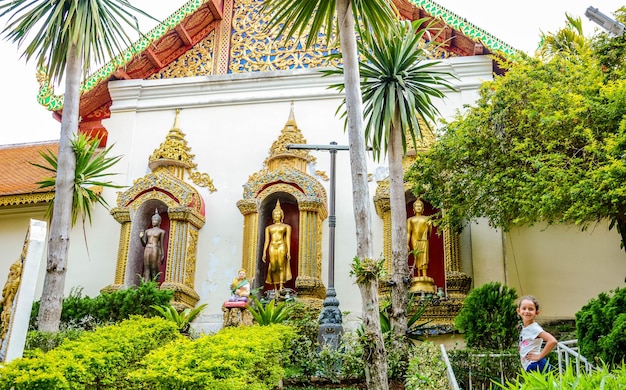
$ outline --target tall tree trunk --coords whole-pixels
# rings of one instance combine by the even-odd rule
[[[392,271],[391,280],[392,310],[390,316],[390,321],[394,334],[394,341],[398,348],[405,347],[405,342],[407,327],[407,315],[406,310],[408,303],[409,282],[408,257],[406,200],[404,186],[404,177],[402,161],[404,155],[402,142],[400,110],[396,110],[395,125],[389,134],[389,151],[388,155],[390,175],[390,202],[392,231],[391,235],[392,243]]]
[[[48,251],[46,272],[38,318],[38,330],[46,332],[54,332],[59,330],[68,254],[69,250],[69,239],[72,222],[73,191],[76,160],[72,145],[72,140],[78,128],[80,89],[80,83],[82,74],[82,65],[77,46],[70,45],[67,55],[67,60],[64,104],[59,145],[57,174],[53,212],[48,244]]]
[[[346,99],[346,109],[348,120],[348,130],[353,196],[353,202],[356,231],[357,255],[360,260],[373,257],[370,202],[368,183],[365,142],[363,133],[362,100],[360,89],[360,83],[358,57],[355,29],[355,18],[352,11],[350,0],[336,0],[336,6],[344,71],[344,80]],[[364,361],[368,374],[367,383],[369,389],[388,389],[386,353],[380,327],[378,296],[378,282],[376,278],[365,286],[358,285],[361,290],[364,328],[366,339],[371,345],[366,346],[375,356],[368,357],[364,353]]]
[[[365,364],[365,374],[368,389],[388,389],[387,362],[385,347],[381,337],[379,312],[378,305],[378,278],[363,281],[358,283],[362,299],[364,312],[372,313],[375,312],[376,316],[370,315],[363,315],[363,325],[364,333],[362,341],[363,347],[363,356]]]

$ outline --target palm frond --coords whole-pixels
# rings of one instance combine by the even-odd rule
[[[108,204],[101,194],[101,188],[120,188],[124,187],[103,179],[116,174],[107,171],[121,160],[121,156],[109,157],[113,145],[99,151],[100,140],[96,138],[90,138],[83,134],[79,134],[72,142],[72,147],[76,157],[76,166],[74,182],[72,210],[72,225],[75,225],[79,215],[83,215],[83,220],[88,219],[90,223],[93,206],[98,203],[108,209]],[[36,183],[41,188],[55,187],[56,183],[56,176],[58,165],[58,157],[49,150],[39,153],[47,164],[30,163],[55,175],[47,177]],[[46,213],[46,218],[50,218],[53,210],[54,200],[48,206]]]
[[[137,33],[141,34],[135,14],[139,14],[156,21],[159,21],[132,5],[126,0],[73,1],[69,0],[48,1],[44,0],[14,0],[0,5],[0,18],[8,17],[8,21],[1,33],[4,37],[20,46],[26,45],[22,55],[27,61],[36,57],[38,66],[43,66],[53,81],[58,81],[62,78],[67,62],[67,54],[71,45],[77,44],[82,59],[84,76],[89,73],[89,66],[93,63],[103,63],[123,51],[132,41],[122,24],[132,27]]]
[[[334,34],[338,37],[338,23],[336,19],[336,0],[301,0],[297,1],[287,0],[266,0],[263,5],[262,12],[269,13],[274,15],[267,27],[268,31],[278,27],[278,35],[290,37],[294,36],[299,37],[308,34],[305,44],[307,48],[312,47],[318,37],[318,33],[322,32],[326,39],[327,45]],[[351,0],[352,16],[362,23],[356,23],[359,34],[366,35],[372,32],[379,34],[386,30],[387,26],[397,17],[394,12],[395,8],[392,0]]]

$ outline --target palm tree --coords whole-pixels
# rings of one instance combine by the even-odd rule
[[[439,61],[422,61],[427,58],[427,50],[422,44],[423,35],[427,33],[429,26],[425,25],[425,18],[413,22],[400,21],[392,25],[381,35],[371,34],[358,43],[361,54],[366,59],[360,63],[361,87],[364,105],[366,144],[372,148],[375,159],[380,159],[382,155],[387,155],[389,164],[390,196],[392,235],[392,270],[391,281],[392,297],[391,326],[394,332],[393,340],[399,348],[406,336],[407,328],[407,313],[409,282],[406,216],[406,203],[402,162],[409,140],[415,145],[416,140],[421,138],[421,129],[423,125],[430,126],[429,121],[434,122],[439,113],[431,98],[444,98],[443,89],[455,90],[445,77],[454,77],[448,73],[435,71],[431,69]],[[342,72],[339,68],[328,73]]]
[[[55,84],[65,77],[65,96],[59,143],[58,162],[54,207],[50,229],[46,272],[39,314],[39,330],[49,332],[58,331],[64,290],[72,212],[74,174],[76,167],[76,157],[72,148],[72,140],[78,131],[80,84],[88,73],[92,61],[103,63],[132,42],[122,27],[121,21],[139,31],[134,12],[152,18],[125,0],[93,0],[87,1],[65,0],[14,0],[4,2],[0,6],[0,18],[9,17],[6,26],[2,31],[3,38],[21,45],[27,43],[22,55],[28,61],[35,57],[39,66],[43,67]]]
[[[359,87],[359,62],[356,39],[357,27],[361,36],[365,36],[372,32],[381,33],[394,18],[392,0],[265,0],[264,9],[275,14],[271,28],[282,24],[281,33],[285,32],[290,36],[295,35],[299,36],[309,31],[306,46],[310,47],[315,40],[319,31],[323,29],[328,40],[338,30],[343,63],[347,121],[353,194],[353,203],[356,229],[357,257],[361,260],[371,260],[373,256],[370,203],[364,136],[362,132],[363,121],[361,93]],[[371,348],[371,359],[365,359],[369,389],[388,388],[386,368],[386,357],[380,329],[377,290],[378,283],[376,279],[365,286],[359,285],[362,297],[365,339],[369,342],[363,348]],[[354,20],[361,20],[366,29],[360,29]]]
[[[123,188],[123,186],[114,184],[110,181],[103,181],[104,178],[115,174],[107,171],[121,160],[122,156],[109,156],[113,146],[100,150],[101,138],[91,138],[84,134],[79,134],[72,142],[72,147],[76,160],[72,201],[72,227],[76,224],[79,215],[84,225],[86,217],[91,224],[91,211],[97,202],[108,209],[108,204],[102,195],[100,190],[104,187],[111,188]],[[30,163],[53,174],[36,183],[42,188],[55,187],[58,168],[58,157],[48,149],[46,152],[39,152],[47,164]],[[46,218],[51,219],[54,207],[54,201],[51,201],[46,212]]]
[[[575,18],[566,13],[565,15],[567,21],[566,26],[555,33],[541,34],[540,46],[538,50],[538,54],[545,59],[548,60],[556,55],[562,55],[574,57],[581,52],[584,48],[588,47],[587,41],[583,33],[582,21],[580,17]]]

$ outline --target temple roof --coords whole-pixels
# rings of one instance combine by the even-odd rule
[[[81,131],[102,130],[101,120],[110,117],[111,98],[108,89],[108,81],[124,79],[145,79],[153,77],[203,42],[213,33],[215,43],[211,42],[212,50],[221,50],[221,53],[207,53],[214,57],[209,60],[216,63],[222,58],[237,55],[231,53],[229,44],[219,34],[233,34],[229,25],[234,23],[232,15],[234,5],[244,0],[189,0],[173,14],[118,56],[92,74],[81,86],[82,93],[80,105]],[[457,56],[493,55],[502,59],[511,59],[520,53],[516,49],[431,0],[393,0],[402,18],[412,20],[423,18],[434,20],[433,28],[442,28],[438,40],[446,42],[443,49]],[[58,142],[33,144],[10,145],[0,148],[0,159],[6,168],[0,174],[0,206],[24,203],[34,203],[50,200],[41,198],[41,194],[54,194],[48,190],[39,189],[35,182],[40,180],[46,174],[39,168],[32,166],[29,162],[42,161],[39,152],[48,149],[57,154]],[[63,95],[56,95],[45,79],[45,75],[38,75],[40,84],[39,103],[60,116],[63,108]],[[214,74],[230,72],[223,66],[215,66]],[[494,72],[501,73],[494,59]],[[28,198],[29,194],[40,194],[35,198]]]
[[[83,83],[80,107],[80,114],[84,121],[107,118],[110,114],[111,99],[108,89],[108,82],[113,80],[128,79],[146,79],[158,72],[190,50],[196,44],[213,32],[219,42],[213,44],[214,50],[221,53],[210,53],[215,57],[233,56],[237,54],[230,51],[230,47],[220,35],[233,34],[230,28],[226,29],[220,24],[230,24],[232,11],[238,0],[189,0],[188,2],[121,54],[95,72]],[[434,28],[443,28],[443,33],[439,35],[438,41],[446,42],[443,49],[460,56],[488,55],[493,54],[502,58],[513,58],[519,51],[431,0],[393,0],[402,18],[412,20],[420,18],[435,19]],[[62,115],[63,95],[55,95],[53,90],[41,74],[39,78],[41,87],[38,99],[40,103],[50,110]],[[229,72],[223,67],[214,74]],[[494,60],[494,71],[500,72]]]
[[[54,190],[53,188],[42,189],[35,183],[42,180],[44,177],[49,176],[49,172],[32,165],[31,163],[39,163],[45,166],[45,162],[39,153],[49,150],[56,155],[58,152],[58,142],[54,141],[37,143],[17,144],[0,146],[0,161],[2,161],[2,168],[0,171],[0,206],[7,206],[20,204],[37,203],[50,200],[53,196]]]

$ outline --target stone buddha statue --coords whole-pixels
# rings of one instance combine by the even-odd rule
[[[162,220],[156,208],[155,213],[151,218],[152,226],[139,234],[143,246],[145,247],[144,252],[144,261],[143,280],[146,282],[153,280],[158,276],[159,270],[159,265],[164,263],[164,248],[165,230],[161,229],[160,226]]]

